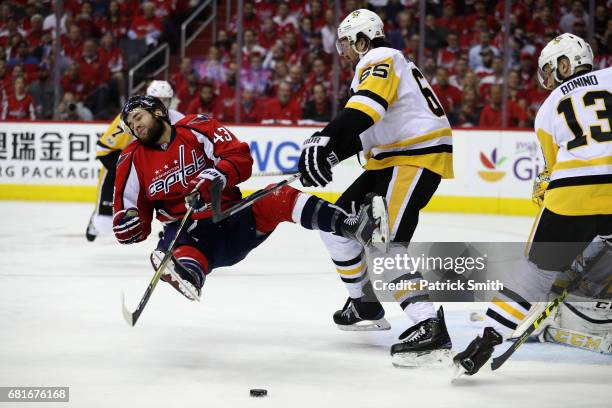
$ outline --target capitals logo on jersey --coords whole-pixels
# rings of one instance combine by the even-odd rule
[[[178,160],[174,160],[175,167],[169,167],[168,165],[164,165],[164,169],[155,171],[156,174],[161,173],[160,175],[155,177],[152,183],[148,186],[149,194],[152,198],[158,193],[161,192],[168,194],[173,185],[180,182],[183,187],[187,187],[187,177],[198,173],[206,167],[206,161],[204,155],[198,153],[194,150],[191,151],[191,163],[185,163],[185,147],[181,145],[179,148],[179,156]]]

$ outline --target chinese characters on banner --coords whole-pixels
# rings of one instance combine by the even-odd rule
[[[95,159],[95,144],[100,134],[105,130],[106,125],[100,124],[30,123],[14,123],[6,122],[0,124],[0,184],[48,184],[94,186],[97,182],[99,166]]]

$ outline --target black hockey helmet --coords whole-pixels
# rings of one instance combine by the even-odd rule
[[[151,96],[145,95],[132,95],[128,100],[122,109],[120,116],[124,124],[129,127],[127,123],[127,117],[131,111],[137,108],[142,108],[152,113],[156,110],[160,110],[162,113],[162,119],[169,123],[170,123],[168,111],[166,107],[159,98]]]

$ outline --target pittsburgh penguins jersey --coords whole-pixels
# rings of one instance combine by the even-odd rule
[[[547,168],[551,173],[551,181],[545,193],[544,207],[551,211],[560,215],[579,215],[612,214],[612,67],[575,76],[554,89],[539,109],[535,121],[535,130],[543,151]]]
[[[365,54],[358,63],[351,85],[351,96],[345,107],[358,110],[368,115],[375,123],[360,135],[363,151],[367,159],[364,169],[373,170],[400,165],[407,165],[426,168],[445,178],[453,178],[452,149],[452,135],[450,125],[443,109],[426,79],[414,63],[406,59],[400,51],[385,47],[378,47]]]
[[[122,151],[134,138],[122,128],[123,125],[118,114],[111,124],[98,140],[96,148],[96,157],[99,158],[107,155],[115,151]],[[185,116],[177,111],[169,109],[168,111],[170,122],[173,125]]]
[[[222,193],[222,207],[226,207],[243,196],[236,185],[250,177],[253,163],[248,144],[240,141],[226,128],[216,120],[203,115],[188,115],[172,126],[170,141],[163,146],[150,147],[146,146],[136,139],[123,150],[117,162],[117,171],[114,187],[114,212],[130,208],[138,208],[146,231],[150,231],[150,224],[155,210],[156,218],[162,222],[170,222],[181,218],[186,212],[184,198],[188,193],[187,184],[205,169],[214,167],[226,176],[227,184]],[[197,219],[211,217],[211,211],[205,211],[193,216]]]

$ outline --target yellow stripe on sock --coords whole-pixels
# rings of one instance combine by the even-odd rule
[[[492,303],[496,305],[500,308],[516,318],[522,321],[525,317],[525,315],[516,309],[506,302],[499,299],[500,298],[494,297],[492,301]]]

